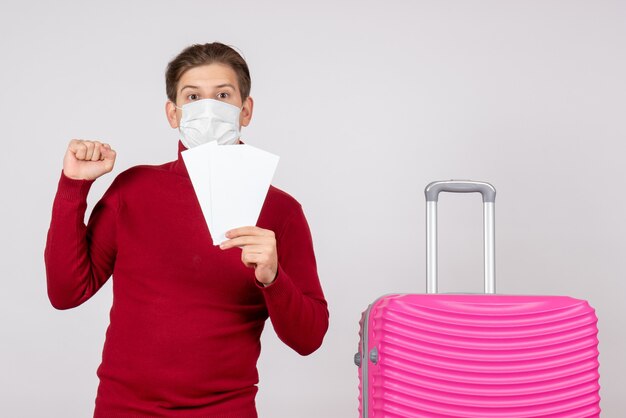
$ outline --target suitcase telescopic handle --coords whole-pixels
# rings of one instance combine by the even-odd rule
[[[478,192],[482,194],[484,207],[483,212],[484,238],[484,251],[485,293],[491,294],[495,293],[495,200],[496,190],[491,184],[484,182],[461,180],[449,180],[429,183],[425,190],[427,205],[426,215],[427,231],[427,293],[438,293],[438,264],[437,231],[437,205],[439,193],[444,192],[463,193]]]

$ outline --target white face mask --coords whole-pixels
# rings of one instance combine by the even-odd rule
[[[182,110],[182,117],[179,125],[179,129],[181,136],[181,140],[185,147],[190,148],[213,141],[217,141],[219,145],[229,145],[236,144],[240,136],[239,116],[241,109],[236,106],[214,99],[202,99],[185,104],[181,107],[175,107]]]

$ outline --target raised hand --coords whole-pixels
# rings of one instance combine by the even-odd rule
[[[63,167],[63,172],[68,178],[83,180],[93,180],[113,170],[113,168],[116,156],[116,152],[107,144],[96,141],[73,139],[69,144],[64,158]]]

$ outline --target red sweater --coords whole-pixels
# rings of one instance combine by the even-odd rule
[[[274,231],[277,239],[278,275],[272,286],[264,288],[255,279],[254,270],[243,265],[239,248],[224,250],[211,244],[210,235],[181,156],[184,147],[179,140],[178,160],[156,166],[136,166],[119,174],[92,211],[87,226],[84,222],[87,195],[93,181],[69,179],[62,172],[53,206],[45,251],[48,297],[56,309],[69,309],[84,303],[113,275],[113,301],[100,365],[96,371],[100,380],[95,401],[94,417],[179,417],[248,418],[257,416],[254,402],[258,380],[256,365],[260,352],[260,336],[268,315],[281,340],[300,354],[307,355],[319,347],[328,327],[328,310],[318,277],[310,231],[300,204],[288,194],[271,185],[256,226]]]

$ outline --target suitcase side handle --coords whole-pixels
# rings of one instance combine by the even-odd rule
[[[427,258],[426,262],[427,272],[427,293],[438,293],[438,264],[437,231],[437,205],[439,193],[444,192],[462,193],[477,192],[481,193],[483,198],[484,254],[484,269],[485,293],[490,294],[495,293],[495,200],[496,190],[490,183],[465,180],[433,181],[425,187],[427,206],[426,214],[427,232]]]

